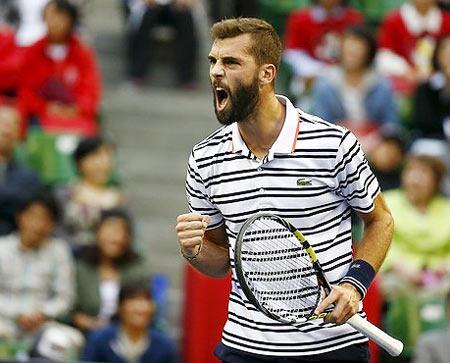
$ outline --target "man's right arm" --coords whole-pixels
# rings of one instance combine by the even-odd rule
[[[181,252],[193,267],[204,274],[213,277],[220,278],[225,276],[230,270],[230,265],[228,247],[228,238],[223,224],[216,228],[211,230],[206,230],[210,217],[196,213],[181,214],[177,219],[176,230]]]

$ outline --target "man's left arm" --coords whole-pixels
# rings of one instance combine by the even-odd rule
[[[340,284],[334,286],[330,294],[321,303],[316,310],[317,315],[321,313],[330,305],[334,304],[335,306],[332,312],[327,316],[326,321],[341,324],[345,323],[350,317],[357,313],[359,306],[359,302],[363,299],[368,286],[379,269],[385,257],[390,245],[393,235],[394,221],[383,197],[381,193],[374,199],[374,209],[368,213],[358,213],[364,223],[364,231],[363,236],[354,255],[354,260],[350,267],[349,272],[343,279]]]

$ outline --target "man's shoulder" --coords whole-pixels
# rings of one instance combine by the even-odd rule
[[[382,25],[387,24],[398,24],[401,22],[403,22],[403,18],[400,11],[400,8],[395,8],[386,14],[382,21]]]
[[[89,333],[87,338],[90,343],[95,345],[97,349],[104,350],[105,346],[109,348],[111,343],[117,338],[119,329],[116,323],[111,323],[107,325],[99,328]]]
[[[224,126],[216,130],[201,141],[194,145],[192,149],[192,154],[195,159],[206,157],[222,152],[229,150],[232,139],[232,125],[227,125],[229,126]]]
[[[345,127],[331,123],[315,115],[307,113],[299,109],[299,117],[301,124],[299,130],[299,136],[301,136],[303,130],[303,133],[321,133],[325,135],[329,134],[333,134],[337,136],[342,137],[349,131]]]
[[[0,238],[0,245],[3,252],[1,255],[6,256],[10,255],[5,251],[9,251],[12,248],[14,248],[19,245],[19,239],[17,234],[13,233],[8,235],[2,236]]]

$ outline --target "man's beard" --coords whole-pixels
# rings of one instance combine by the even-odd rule
[[[247,85],[239,84],[237,88],[232,92],[227,88],[229,98],[228,103],[224,110],[220,111],[217,108],[217,101],[216,99],[217,95],[213,88],[214,97],[213,98],[215,114],[219,122],[223,125],[229,125],[235,122],[244,122],[250,119],[255,113],[260,100],[259,87],[257,78],[255,78],[251,84]]]

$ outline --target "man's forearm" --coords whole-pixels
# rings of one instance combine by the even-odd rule
[[[228,247],[220,246],[205,239],[204,240],[203,245],[201,251],[198,256],[194,259],[189,261],[192,266],[200,272],[208,276],[216,278],[221,278],[225,276],[230,270],[230,265]]]
[[[355,259],[360,259],[366,261],[373,267],[375,271],[379,270],[385,257],[391,243],[394,229],[394,221],[387,207],[383,197],[380,195],[376,200],[376,213],[369,217],[369,218],[362,216],[364,223],[364,231],[362,239],[355,253]]]

